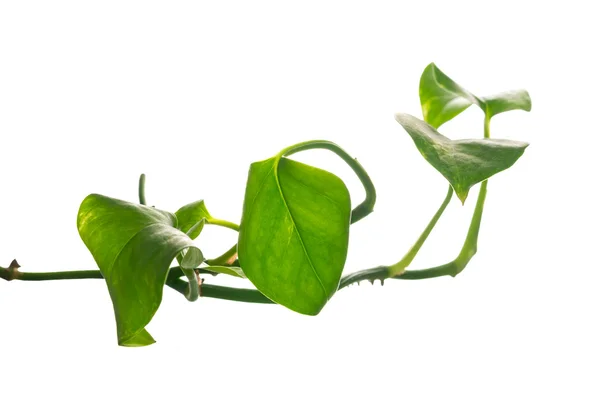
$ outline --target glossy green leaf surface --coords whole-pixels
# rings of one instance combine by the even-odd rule
[[[477,104],[483,107],[481,100],[468,91],[463,88],[451,79],[445,74],[432,62],[425,69],[420,80],[419,93],[424,120],[431,125],[436,128],[453,118],[468,108],[471,104]]]
[[[187,233],[192,240],[198,237],[204,225],[203,219],[207,219],[211,217],[205,205],[204,199],[189,204],[182,207],[177,211],[175,213],[178,223],[178,227],[182,232]]]
[[[431,63],[425,69],[421,77],[419,89],[419,93],[424,121],[437,129],[443,124],[454,118],[473,104],[477,105],[487,114],[488,118],[500,113],[513,110],[531,111],[531,98],[526,90],[516,90],[483,97],[476,96],[456,83],[438,68],[435,64]]]
[[[310,315],[317,315],[337,289],[347,255],[351,210],[349,193],[344,183],[336,176],[326,171],[293,160],[276,157],[252,164],[249,172],[238,244],[239,263],[245,275],[268,298],[297,312]]]
[[[499,139],[479,139],[451,140],[440,134],[430,125],[410,115],[400,113],[395,116],[397,120],[411,136],[415,144],[425,159],[443,175],[451,184],[460,200],[464,203],[471,187],[495,174],[512,166],[523,153],[528,143]]]
[[[202,253],[187,235],[176,228],[178,219],[173,214],[150,207],[131,203],[95,194],[85,197],[78,212],[77,225],[81,238],[92,254],[106,282],[112,300],[117,325],[118,343],[124,346],[142,346],[150,344],[155,341],[145,329],[160,305],[164,286],[170,265],[175,257],[184,250],[185,254],[181,264],[183,268],[195,268],[204,260]]]

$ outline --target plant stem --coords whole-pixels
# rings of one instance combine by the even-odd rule
[[[99,270],[83,270],[69,271],[47,272],[42,272],[38,273],[34,272],[19,272],[21,271],[7,272],[11,270],[0,267],[0,277],[6,280],[40,281],[53,280],[64,280],[87,279],[102,279],[103,277]]]
[[[340,290],[348,286],[361,281],[367,280],[372,283],[376,280],[381,280],[382,284],[385,279],[390,278],[389,267],[385,266],[376,267],[368,269],[355,272],[342,277],[338,290]]]
[[[260,292],[254,289],[248,289],[228,287],[223,286],[206,284],[202,283],[200,287],[200,296],[205,297],[242,302],[268,304],[273,304],[273,302],[267,298]],[[181,293],[184,294],[187,289],[187,282],[183,281],[180,279],[175,279],[177,280],[168,281],[167,285]]]
[[[0,267],[0,278],[5,280],[38,281],[65,280],[94,279],[104,279],[104,278],[100,270],[80,270],[68,271],[46,272],[22,272],[15,268],[6,268]],[[183,272],[179,266],[169,269],[168,279],[175,279],[183,276]]]
[[[484,138],[490,138],[490,124],[491,118],[487,112],[488,111],[486,111],[484,119]]]
[[[97,270],[60,271],[56,272],[41,273],[31,272],[22,272],[18,271],[18,264],[14,261],[9,268],[0,267],[0,278],[7,280],[37,281],[60,280],[89,279],[103,279],[101,272]],[[258,290],[233,288],[215,285],[202,284],[201,289],[198,294],[203,297],[209,297],[237,301],[257,303],[273,303],[263,295]],[[179,279],[184,275],[184,271],[178,266],[169,269],[166,285],[174,289],[188,298],[189,294],[189,282]],[[196,276],[187,279],[194,279],[191,281],[197,281]],[[203,272],[202,268],[196,271]],[[193,273],[195,270],[188,270]]]
[[[43,273],[37,272],[22,272],[18,271],[18,264],[13,263],[9,268],[0,267],[0,278],[9,281],[13,280],[30,281],[72,280],[87,279],[104,279],[100,270],[85,270],[63,271]],[[188,270],[195,276],[188,276],[182,268],[178,266],[169,269],[166,285],[171,287],[185,296],[188,300],[192,301],[194,294],[190,294],[190,286],[189,282],[197,281],[194,270]],[[226,289],[224,294],[224,287],[217,287],[217,289],[209,288],[207,294],[203,294],[204,297],[211,297],[226,298],[222,296],[227,296]],[[188,282],[178,279],[185,274],[191,280]],[[245,295],[245,292],[236,292],[231,296],[236,297]],[[196,269],[200,273],[205,272],[213,275],[212,272],[201,269]],[[260,297],[255,294],[248,298],[253,299]],[[200,293],[197,289],[196,293],[199,297]],[[212,297],[211,293],[217,293]],[[12,267],[12,265],[17,265],[17,267]]]
[[[207,260],[205,260],[205,263],[212,266],[213,265],[227,265],[225,266],[231,265],[231,264],[230,260],[236,256],[237,252],[237,244],[235,244],[228,250],[220,256],[216,258]]]
[[[395,276],[402,274],[405,270],[412,262],[422,246],[437,223],[450,201],[454,192],[454,190],[450,184],[446,196],[443,202],[415,243],[406,254],[399,262],[388,267],[389,278]]]
[[[481,183],[476,205],[462,249],[456,259],[448,263],[428,269],[407,271],[392,278],[409,280],[424,279],[445,276],[455,276],[461,272],[465,268],[477,251],[477,245],[481,222],[487,191],[487,179]],[[490,115],[486,112],[484,119],[484,138],[490,138]]]
[[[145,184],[146,178],[145,174],[141,174],[139,180],[138,192],[140,205],[141,204],[146,206],[145,188]]]
[[[229,221],[213,218],[211,217],[206,219],[206,224],[216,225],[228,228],[237,231],[239,231],[239,225],[235,223]]]
[[[188,281],[186,285],[187,286],[183,294],[189,302],[193,302],[197,300],[199,296],[199,282],[198,277],[193,269],[180,268],[186,277]]]
[[[487,189],[487,179],[481,185],[475,209],[464,244],[459,254],[456,259],[446,264],[427,269],[419,270],[407,270],[402,274],[392,278],[398,279],[411,280],[433,278],[443,276],[455,276],[463,270],[477,251],[477,247],[478,237]]]
[[[314,140],[303,142],[286,148],[279,153],[280,156],[288,156],[303,151],[313,149],[325,149],[331,151],[337,155],[349,165],[355,173],[364,187],[366,194],[365,200],[352,210],[351,223],[354,223],[364,218],[373,211],[376,200],[376,191],[374,185],[366,171],[358,161],[333,142],[321,140]]]

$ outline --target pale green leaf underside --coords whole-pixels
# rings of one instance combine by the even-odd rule
[[[198,237],[202,231],[206,223],[206,218],[202,218],[201,220],[196,223],[190,228],[186,231],[181,231],[186,233],[191,239],[194,239]]]
[[[486,112],[489,118],[499,113],[514,110],[531,111],[531,100],[527,91],[523,90],[518,90],[500,93],[492,96],[479,97],[466,90],[451,79],[438,68],[435,64],[431,63],[425,69],[420,79],[419,93],[424,121],[437,128],[455,117],[474,104]]]
[[[243,271],[240,267],[224,266],[202,266],[203,269],[217,273],[225,274],[236,277],[242,278],[246,278],[246,277]]]
[[[177,219],[173,214],[150,207],[131,203],[96,194],[92,194],[85,198],[79,209],[77,224],[80,236],[92,254],[105,279],[113,304],[117,326],[119,344],[125,346],[143,346],[155,342],[144,328],[150,321],[161,303],[163,290],[169,268],[176,255],[185,250],[184,264],[186,268],[194,268],[204,260],[202,254],[189,237],[177,229]]]
[[[460,200],[464,203],[471,187],[495,174],[512,166],[523,153],[528,143],[499,139],[481,139],[451,140],[440,134],[430,125],[410,115],[400,113],[396,115],[396,119],[411,136],[415,144],[425,159],[443,175],[451,184]]]
[[[310,315],[317,315],[337,289],[347,254],[351,210],[349,193],[345,185],[337,176],[317,168],[285,158],[276,157],[252,164],[249,172],[238,244],[240,266],[247,277],[268,298],[297,312]]]
[[[205,205],[204,200],[200,200],[186,205],[182,207],[177,211],[175,213],[178,223],[178,228],[183,232],[188,234],[193,239],[197,238],[202,230],[204,224],[201,220],[206,219],[211,217]]]

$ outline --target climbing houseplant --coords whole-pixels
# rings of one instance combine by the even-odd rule
[[[397,113],[395,119],[409,135],[424,158],[448,180],[449,186],[444,200],[414,244],[397,263],[368,269],[342,276],[347,256],[351,225],[372,213],[376,198],[375,187],[362,165],[335,143],[323,140],[308,141],[285,148],[271,158],[251,164],[248,175],[241,222],[238,224],[213,217],[202,200],[184,206],[173,213],[145,205],[145,175],[139,179],[139,204],[95,194],[88,195],[82,202],[77,215],[77,230],[97,263],[98,270],[47,272],[23,272],[15,259],[7,268],[0,267],[0,277],[6,280],[39,281],[65,279],[105,279],[113,305],[119,346],[144,346],[155,342],[145,328],[159,308],[165,285],[181,293],[191,302],[203,297],[257,303],[276,303],[302,314],[317,315],[338,290],[363,280],[420,279],[457,275],[465,268],[477,250],[477,243],[489,178],[513,165],[525,151],[528,143],[490,138],[490,123],[493,116],[506,111],[531,109],[531,101],[527,91],[519,90],[482,97],[476,96],[457,84],[432,63],[426,67],[421,77],[419,91],[423,120],[407,114]],[[408,268],[455,194],[463,204],[472,187],[479,184],[479,192],[466,239],[456,258],[445,264],[428,269],[412,270]],[[346,162],[360,179],[366,193],[364,201],[353,208],[347,187],[339,177],[327,171],[290,159],[293,154],[312,149],[327,149]],[[449,139],[437,131],[441,127],[473,104],[483,111],[483,134],[481,139]],[[217,225],[238,231],[238,241],[222,255],[208,260],[194,240],[201,234],[205,225]],[[256,289],[241,289],[205,283],[203,276],[217,277],[223,274],[249,280]]]

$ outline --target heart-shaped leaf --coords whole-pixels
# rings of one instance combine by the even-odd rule
[[[337,289],[346,258],[348,245],[351,209],[349,192],[344,183],[336,176],[323,170],[279,156],[260,162],[253,163],[250,168],[245,196],[243,213],[238,242],[239,263],[247,278],[268,298],[297,312],[310,315],[317,315]]]
[[[424,121],[428,123],[435,128],[439,127],[461,113],[474,103],[486,113],[488,118],[505,111],[516,110],[531,111],[531,100],[527,91],[521,90],[500,93],[493,96],[479,97],[466,90],[451,79],[438,68],[435,64],[431,63],[425,69],[421,77],[419,89],[419,93]]]
[[[412,138],[415,144],[425,159],[443,175],[451,184],[460,200],[464,203],[471,187],[495,174],[512,166],[523,153],[528,143],[499,139],[479,139],[451,140],[440,134],[432,126],[408,114],[397,113],[395,117]]]
[[[77,224],[80,236],[92,254],[106,281],[113,304],[117,326],[118,340],[119,344],[125,346],[142,346],[154,343],[154,340],[144,328],[150,321],[159,307],[169,268],[174,258],[184,250],[181,266],[188,269],[195,268],[203,262],[204,258],[201,252],[187,235],[176,228],[177,220],[173,214],[150,207],[131,203],[95,194],[85,197],[78,212]]]
[[[187,233],[190,238],[194,239],[198,237],[204,225],[202,221],[211,217],[205,205],[204,200],[200,200],[189,204],[182,207],[177,211],[175,213],[178,223],[178,227],[182,232]]]

